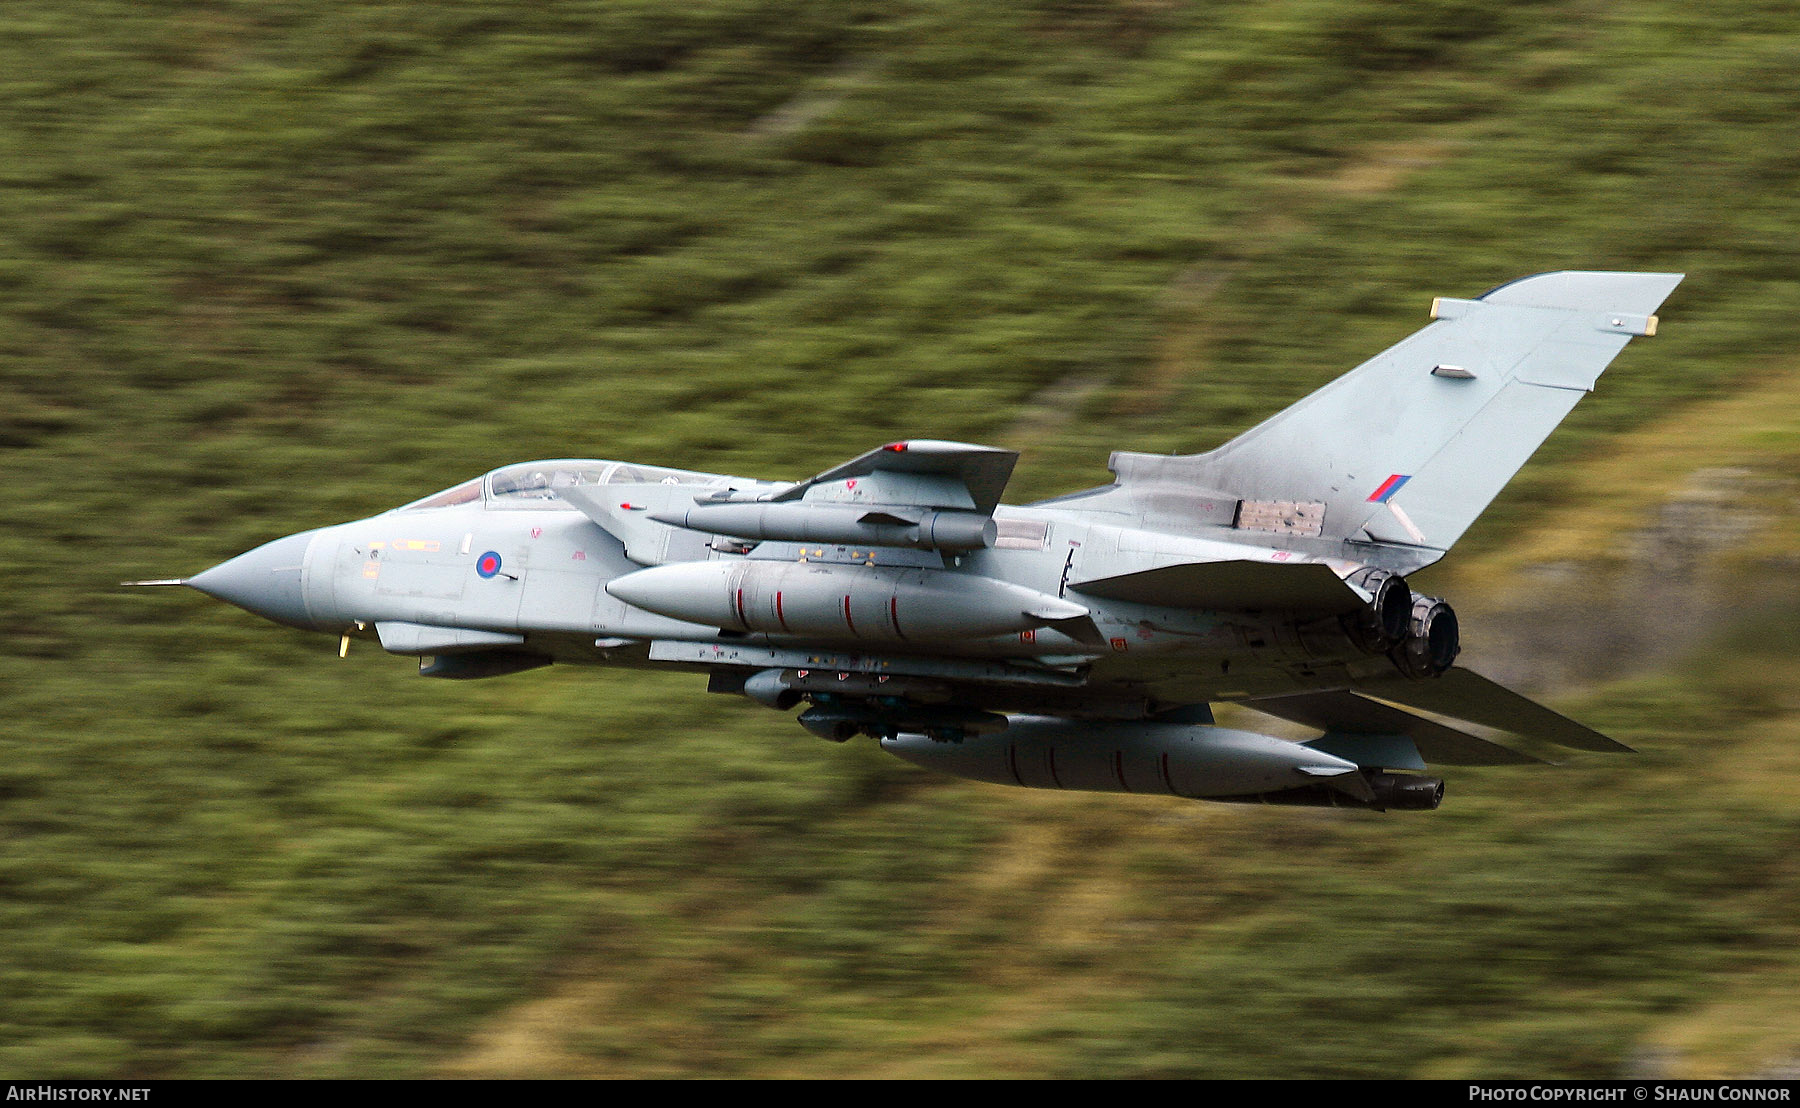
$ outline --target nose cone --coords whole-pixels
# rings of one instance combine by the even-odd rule
[[[196,575],[185,582],[190,587],[276,622],[304,629],[317,629],[305,602],[304,579],[307,555],[315,532],[306,532],[275,540]]]

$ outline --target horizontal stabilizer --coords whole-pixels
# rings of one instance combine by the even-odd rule
[[[1243,560],[1175,564],[1133,573],[1072,583],[1069,588],[1097,597],[1159,606],[1239,611],[1281,611],[1314,614],[1342,614],[1361,610],[1367,602],[1326,565],[1315,563],[1277,563]]]
[[[1427,763],[1458,765],[1497,765],[1542,764],[1543,760],[1348,691],[1330,691],[1252,700],[1245,703],[1257,711],[1340,735],[1399,735],[1410,739]]]
[[[1434,679],[1415,680],[1399,677],[1357,683],[1356,691],[1414,708],[1510,732],[1528,738],[1575,749],[1614,753],[1632,753],[1633,749],[1467,669],[1456,667]]]

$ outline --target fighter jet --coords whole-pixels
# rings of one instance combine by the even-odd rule
[[[1510,282],[1473,299],[1437,298],[1428,326],[1251,430],[1205,454],[1113,453],[1111,485],[1017,507],[999,503],[1018,456],[1008,449],[924,439],[891,442],[804,480],[786,483],[598,459],[512,464],[373,517],[283,537],[187,579],[151,583],[184,585],[290,627],[375,642],[436,678],[493,678],[555,663],[678,669],[707,677],[707,689],[798,714],[800,725],[832,742],[868,735],[896,757],[948,774],[1010,786],[1164,794],[1199,799],[1393,810],[1436,809],[1445,787],[1430,767],[1539,762],[1512,739],[1611,753],[1629,748],[1460,666],[1459,620],[1447,600],[1414,592],[1407,577],[1441,559],[1632,338],[1656,333],[1656,312],[1680,274],[1557,271]],[[1216,725],[1211,707],[1224,701],[1319,731],[1306,742]]]

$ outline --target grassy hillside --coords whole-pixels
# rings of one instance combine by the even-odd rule
[[[0,48],[0,562],[7,570],[0,708],[0,1073],[16,1076],[667,1075],[1469,1076],[1754,1073],[1800,1055],[1789,987],[1799,966],[1793,562],[1800,209],[1800,40],[1787,5],[1335,0],[594,3],[13,2]],[[1544,565],[1651,613],[1684,585],[1628,546],[1698,469],[1742,470],[1741,529],[1706,556],[1719,611],[1655,667],[1567,702],[1645,753],[1551,770],[1459,772],[1443,811],[1409,818],[1006,791],[929,777],[866,746],[827,747],[773,713],[703,694],[693,680],[553,670],[467,685],[418,681],[408,663],[276,628],[196,596],[121,594],[117,580],[189,574],[276,535],[371,513],[522,457],[602,456],[778,477],[803,475],[901,434],[1023,447],[1013,500],[1101,484],[1108,449],[1205,449],[1422,325],[1429,301],[1557,267],[1687,271],[1654,341],[1635,343],[1437,578],[1476,613],[1536,612]]]

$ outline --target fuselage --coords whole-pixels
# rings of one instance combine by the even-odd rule
[[[562,460],[511,465],[389,512],[280,539],[190,580],[193,586],[288,625],[348,638],[375,638],[394,653],[437,657],[491,645],[562,663],[703,666],[705,655],[676,646],[771,650],[771,658],[881,655],[907,671],[907,659],[1009,660],[1055,673],[1080,670],[1090,693],[1114,684],[1128,716],[1161,702],[1213,699],[1316,683],[1321,669],[1369,664],[1331,621],[1299,624],[1278,614],[1113,601],[1072,591],[1068,585],[1127,566],[1255,559],[1276,563],[1326,560],[1315,552],[1125,527],[1106,514],[1055,505],[997,508],[993,546],[957,553],[823,543],[733,542],[673,526],[644,525],[655,540],[631,548],[560,496],[559,489],[617,488],[627,498],[655,485],[681,501],[723,489],[751,491],[779,486],[751,479],[598,460]],[[1092,619],[1078,631],[1038,618],[994,618],[1014,592]],[[630,582],[659,576],[691,579],[684,604],[633,604]],[[744,581],[762,606],[761,621],[746,607]],[[1042,704],[1054,691],[1036,689],[1026,703]]]
[[[779,483],[610,461],[563,460],[514,464],[380,515],[285,537],[178,583],[295,627],[378,642],[389,653],[419,657],[424,676],[480,679],[558,662],[670,667],[706,673],[708,689],[784,710],[809,702],[796,722],[827,739],[874,736],[895,754],[966,776],[1026,786],[1163,790],[1185,796],[1380,807],[1436,807],[1442,782],[1403,775],[1436,761],[1521,765],[1533,757],[1393,707],[1395,703],[1583,750],[1626,748],[1458,665],[1460,626],[1447,602],[1414,592],[1406,576],[1439,560],[1635,335],[1655,334],[1653,314],[1681,275],[1571,271],[1521,278],[1471,300],[1438,298],[1428,326],[1261,424],[1201,455],[1112,454],[1112,485],[1016,508],[999,504],[1019,454],[1004,448],[929,439],[891,441],[798,482]],[[1214,726],[1210,704],[1234,700],[1323,733],[1299,744]]]

